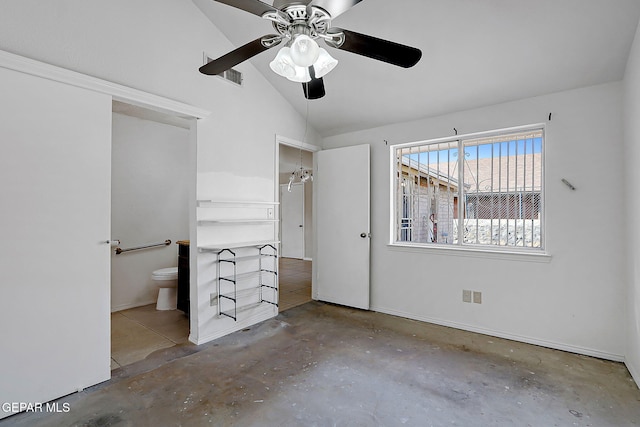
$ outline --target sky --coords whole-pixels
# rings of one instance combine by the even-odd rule
[[[492,157],[497,158],[504,156],[523,155],[535,153],[540,153],[542,150],[542,137],[537,137],[501,142],[480,144],[467,146],[465,149],[465,156],[466,160],[474,160],[480,158],[488,158]],[[457,141],[453,141],[449,144],[452,148],[437,150],[444,144],[434,144],[434,151],[409,154],[409,158],[422,164],[430,164],[456,162],[458,161],[458,154]],[[403,153],[408,152],[409,148],[404,148]],[[419,147],[424,150],[425,146]]]

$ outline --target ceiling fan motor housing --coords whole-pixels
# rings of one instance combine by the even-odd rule
[[[291,39],[300,34],[304,34],[314,39],[332,37],[327,35],[327,30],[330,28],[331,18],[330,14],[321,8],[314,6],[307,6],[303,4],[289,5],[277,12],[269,12],[264,14],[263,18],[273,21],[273,25],[277,32],[284,37]]]

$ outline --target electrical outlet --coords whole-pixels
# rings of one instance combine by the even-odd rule
[[[463,294],[462,298],[463,302],[467,303],[471,303],[472,299],[472,292],[469,290],[463,290]]]
[[[272,208],[268,208],[267,211],[267,218],[269,219],[273,219],[274,217],[274,209]]]
[[[473,294],[473,303],[480,304],[482,303],[482,293],[477,291],[474,291]]]
[[[216,304],[216,295],[215,293],[211,293],[210,296],[210,306],[215,306]]]

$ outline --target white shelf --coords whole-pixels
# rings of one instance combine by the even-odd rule
[[[220,219],[218,220],[198,220],[198,225],[213,224],[229,224],[250,223],[275,223],[280,220],[274,219]]]
[[[245,279],[258,277],[260,272],[256,270],[257,271],[253,271],[245,273],[237,274],[234,277],[233,275],[229,276],[222,276],[218,279],[222,280],[225,280],[229,282],[236,282],[236,283],[244,280]]]
[[[266,241],[262,241],[240,242],[228,243],[202,246],[198,246],[198,250],[201,252],[218,252],[225,249],[235,249],[245,247],[258,247],[268,245],[276,245],[280,243],[280,241],[275,241],[270,240]]]
[[[230,201],[198,200],[197,215],[197,226],[226,226],[245,225],[250,226],[271,225],[276,226],[279,222],[278,215],[277,202],[249,201],[240,202]],[[273,232],[275,236],[276,231],[274,228]]]
[[[226,241],[236,239],[257,239],[248,241],[234,241],[226,243],[201,244],[197,246],[198,251],[212,253],[217,272],[217,307],[218,315],[238,320],[238,313],[244,310],[247,301],[238,301],[255,295],[258,299],[257,306],[267,303],[277,307],[278,299],[277,268],[277,245],[281,242],[277,241],[278,208],[279,202],[267,201],[252,201],[210,200],[198,199],[197,204],[197,224],[202,232],[203,241]],[[253,271],[238,273],[238,262],[256,259],[255,264],[244,264],[241,270],[251,269]],[[258,284],[245,290],[244,286]],[[243,223],[246,227],[235,227]],[[243,247],[250,250],[243,251]]]
[[[265,303],[261,302],[255,302],[257,303],[252,303],[244,305],[241,305],[237,306],[236,311],[235,313],[238,314],[242,313],[242,312],[257,308],[257,307],[264,306]],[[226,316],[230,318],[234,318],[229,310],[226,310],[219,314],[218,313],[218,318],[223,318],[223,316]]]
[[[197,200],[198,207],[202,203],[206,203],[218,205],[229,205],[226,207],[233,207],[233,205],[239,206],[256,205],[268,205],[272,206],[281,204],[279,202],[263,201],[229,201],[207,200]]]
[[[221,297],[229,299],[234,299],[238,300],[243,299],[254,296],[259,295],[260,291],[260,287],[253,287],[244,289],[237,290],[235,296],[231,293],[222,294]],[[243,304],[238,304],[239,309]]]
[[[274,254],[264,254],[262,255],[253,255],[249,256],[235,257],[235,261],[231,261],[230,259],[225,259],[224,262],[230,262],[240,263],[244,261],[256,260],[260,258],[274,257],[278,256]],[[214,264],[220,261],[217,258],[211,261]]]
[[[233,262],[238,263],[243,261],[254,260],[260,259],[261,257],[274,256],[272,255],[268,255],[264,254],[262,255],[254,255],[238,257],[235,257],[234,261],[227,259],[223,260],[226,262]],[[218,258],[212,262],[218,262]]]

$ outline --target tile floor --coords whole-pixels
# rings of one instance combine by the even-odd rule
[[[189,326],[189,319],[179,310],[157,311],[154,304],[111,313],[111,370],[143,360],[153,352],[180,344],[188,344]],[[311,301],[311,262],[292,258],[281,258],[279,264],[279,313]]]
[[[111,370],[115,369],[144,359],[153,352],[179,344],[188,343],[189,327],[189,321],[182,311],[177,310],[157,311],[154,304],[149,305],[116,312],[111,314]]]

